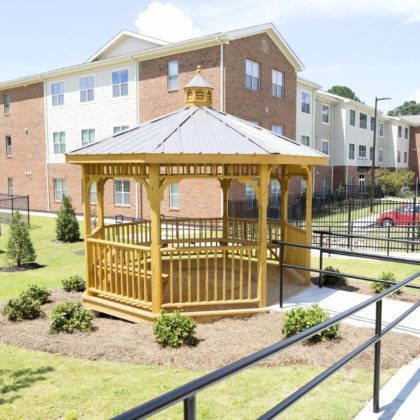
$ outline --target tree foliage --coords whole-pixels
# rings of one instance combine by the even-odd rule
[[[406,101],[401,105],[388,112],[388,115],[392,116],[409,115],[420,115],[420,104],[415,101]]]
[[[29,229],[26,223],[22,219],[22,217],[18,210],[13,215],[11,224],[9,228],[9,236],[7,244],[7,258],[18,267],[22,266],[24,264],[35,262],[36,258],[36,253],[32,241],[31,241]]]
[[[73,207],[71,202],[71,198],[67,196],[63,196],[62,206],[61,206],[56,222],[56,238],[64,242],[74,242],[80,240],[80,230],[78,221],[76,217],[75,209]]]
[[[390,171],[385,169],[378,172],[376,177],[378,184],[383,188],[385,195],[396,196],[401,192],[402,187],[411,187],[414,182],[414,172],[410,170],[406,170]]]
[[[361,101],[356,95],[354,91],[350,88],[346,86],[338,85],[336,85],[331,87],[328,91],[330,93],[343,97],[354,100],[358,102],[362,102]]]

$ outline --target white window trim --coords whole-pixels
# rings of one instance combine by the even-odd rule
[[[272,69],[272,89],[273,91],[273,86],[274,84],[277,86],[281,86],[281,95],[273,95],[273,93],[272,91],[272,96],[276,98],[283,99],[284,99],[285,95],[285,76],[284,72],[280,71],[276,69]],[[273,83],[273,78],[274,72],[279,73],[282,75],[282,84],[280,85],[276,83]]]
[[[50,91],[51,103],[51,107],[55,109],[56,108],[64,107],[65,105],[65,80],[57,80],[59,81],[54,81],[50,83]],[[53,100],[52,87],[55,84],[60,84],[58,83],[63,83],[63,104],[61,105],[53,105]]]
[[[178,182],[174,182],[169,185],[169,209],[172,210],[179,210],[180,208],[180,196],[181,198],[180,189],[180,183]],[[178,204],[177,206],[173,204],[173,200],[172,196],[176,196],[174,195],[178,195]],[[176,193],[172,192],[172,186],[176,184],[178,184],[178,193]]]
[[[273,124],[272,127],[272,132],[278,135],[283,136],[284,136],[284,126],[276,125],[278,124]],[[274,130],[275,126],[277,128],[281,128],[282,133],[279,133],[275,131]]]
[[[348,160],[354,161],[356,157],[356,147],[355,143],[348,143],[348,152],[347,156]],[[353,158],[350,158],[350,145],[354,146],[353,147]]]
[[[321,139],[321,152],[324,153],[323,150],[323,144],[325,144],[325,142],[328,146],[328,151],[327,156],[330,156],[330,141],[326,139]]]
[[[10,93],[5,93],[4,92],[3,97],[4,115],[10,115],[11,111],[11,97]],[[6,112],[6,96],[8,99],[8,109]]]
[[[323,103],[321,105],[321,120],[322,124],[330,126],[331,114],[331,106],[329,104]],[[324,122],[323,119],[324,114],[323,112],[323,108],[324,106],[328,108],[328,122]]]
[[[6,158],[12,158],[13,156],[13,140],[11,135],[7,135],[5,136],[6,152]],[[10,146],[8,146],[8,138],[10,138]],[[9,152],[9,148],[11,152],[10,154]]]
[[[53,181],[54,197],[54,201],[57,202],[62,202],[63,196],[66,196],[67,194],[67,183],[65,178],[54,178]],[[56,191],[58,191],[58,189],[56,187],[56,181],[63,181],[59,184],[61,184],[61,190],[60,188],[61,194],[61,199],[57,199],[56,196]],[[63,187],[64,185],[64,189]]]
[[[78,78],[79,96],[79,103],[82,104],[94,104],[96,101],[96,79],[95,74],[89,74],[81,76]],[[93,91],[94,99],[90,101],[89,100],[87,101],[82,102],[80,97],[82,90],[81,92],[80,85],[80,80],[84,78],[88,78],[89,77],[93,77]]]
[[[123,67],[121,68],[111,69],[110,72],[111,95],[111,98],[114,99],[118,99],[131,96],[130,95],[130,68],[128,67]],[[112,74],[115,72],[120,72],[125,70],[127,70],[127,86],[128,94],[126,95],[113,96],[113,88],[114,86],[112,78]],[[118,84],[121,86],[121,83]]]
[[[379,137],[383,138],[385,134],[385,124],[383,122],[379,121],[378,126],[378,133]],[[382,124],[383,130],[382,134],[381,136],[381,132],[380,128]]]
[[[8,177],[7,180],[8,195],[10,196],[14,196],[15,195],[14,186],[14,178],[12,177]]]
[[[312,113],[312,93],[306,90],[302,89],[301,88],[300,103],[300,112],[304,114],[311,115]],[[303,93],[305,93],[309,95],[309,112],[305,112],[302,108],[304,103],[303,100]]]
[[[378,163],[383,163],[384,161],[384,150],[383,148],[379,148],[378,151]],[[380,159],[381,155],[381,150],[382,152],[382,159]]]
[[[96,142],[96,129],[94,128],[82,128],[80,134],[81,132],[81,143],[84,148],[86,146],[92,144]],[[87,132],[93,131],[95,139],[93,141],[89,140],[88,143],[83,144],[83,131],[89,131]]]
[[[310,135],[305,133],[300,135],[300,144],[304,145],[305,146],[306,146],[302,141],[302,137],[308,137],[309,139],[309,145],[307,145],[307,147],[312,147],[312,139]]]
[[[67,145],[66,132],[64,131],[56,131],[52,133],[52,137],[53,153],[55,155],[62,155],[66,153],[67,151]],[[64,133],[64,152],[59,151],[58,154],[55,150],[55,146],[56,144],[54,140],[55,134],[59,134],[59,141],[61,138],[61,133]],[[58,143],[60,150],[61,148],[61,142]]]
[[[368,129],[368,117],[369,117],[366,113],[360,112],[359,113],[359,128],[362,129]],[[362,120],[361,116],[364,115],[366,116],[365,124],[366,123],[365,127],[362,127],[361,124]]]
[[[354,109],[350,109],[349,112],[349,126],[354,127],[356,127],[357,121],[357,111]],[[354,124],[351,124],[351,114],[352,110],[354,113]]]
[[[173,60],[171,60],[167,61],[167,91],[170,92],[175,92],[179,90],[179,60],[177,59]],[[169,83],[170,78],[169,69],[169,64],[172,62],[177,62],[177,69],[176,80],[177,78],[176,88],[170,88]]]
[[[261,63],[250,59],[245,59],[245,88],[250,91],[257,92],[261,91]],[[247,62],[248,62],[252,63],[251,67],[253,67],[253,63],[258,65],[258,77],[254,76],[251,74],[248,75],[247,70]],[[254,89],[253,87],[252,80],[254,79],[258,79],[258,89]],[[251,76],[251,87],[247,87],[247,76]]]
[[[363,160],[367,160],[367,146],[365,145],[358,145],[358,159],[361,160],[359,159]],[[365,149],[365,156],[360,156],[360,147],[364,147]]]
[[[114,189],[114,206],[117,207],[122,207],[126,208],[130,207],[131,203],[131,183],[130,179],[124,178],[117,178],[119,179],[114,179],[113,187]],[[129,190],[128,192],[124,191],[121,192],[124,194],[129,194],[129,204],[121,203],[117,203],[116,196],[117,191],[116,188],[116,182],[122,182],[124,181],[128,181],[129,183]]]

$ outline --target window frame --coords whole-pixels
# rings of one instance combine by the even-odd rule
[[[359,144],[358,147],[358,158],[361,159],[367,159],[367,146],[365,145]],[[361,150],[364,150],[364,156],[361,155]]]
[[[311,136],[306,134],[301,134],[300,139],[300,144],[305,145],[303,146],[311,147]],[[308,139],[308,143],[307,145],[304,141],[303,143],[303,138],[307,138]]]
[[[169,209],[172,210],[179,210],[180,208],[180,182],[174,182],[169,185],[168,191],[169,189]],[[173,191],[174,186],[178,187],[178,191]]]
[[[167,88],[168,92],[174,92],[179,90],[179,60],[177,59],[175,60],[171,60],[167,61]],[[176,70],[176,75],[170,73],[170,64],[176,62],[177,64]],[[171,82],[172,80],[176,80],[176,87],[171,86]]]
[[[329,177],[327,176],[323,176],[321,179],[321,192],[325,194],[328,193],[329,187]]]
[[[66,179],[64,178],[53,178],[54,197],[54,201],[57,202],[62,202],[64,196],[67,196],[67,186]],[[59,189],[58,187],[57,189],[58,184],[61,184]],[[61,198],[59,197],[61,194]],[[59,194],[56,193],[59,192]]]
[[[402,126],[400,125],[398,125],[397,132],[398,130],[397,135],[397,137],[400,138],[402,138]]]
[[[130,179],[126,179],[120,178],[122,179],[114,179],[114,205],[118,207],[130,207],[131,201],[131,184]],[[122,183],[122,190],[120,191],[117,190],[117,183]],[[117,194],[121,194],[122,199],[122,203],[118,202],[117,198]],[[124,187],[128,182],[128,191],[125,190]],[[128,205],[125,201],[125,198],[128,194]]]
[[[95,75],[93,74],[88,74],[90,75],[86,75],[79,77],[79,99],[80,103],[90,103],[95,101]],[[93,80],[93,87],[91,88],[87,87],[87,89],[82,89],[81,85],[82,79],[88,79],[90,78],[94,79]],[[86,93],[86,99],[82,101],[82,93]],[[89,99],[89,92],[92,91],[92,99]]]
[[[384,150],[383,148],[379,148],[378,151],[378,163],[384,163]]]
[[[92,205],[96,205],[97,203],[97,182],[95,181],[93,181],[90,186],[89,196],[90,198],[90,204]]]
[[[279,125],[274,124],[272,125],[272,129],[271,131],[276,134],[280,136],[284,136],[284,127]],[[281,130],[281,134],[280,132]]]
[[[258,62],[254,61],[250,59],[245,59],[245,88],[251,91],[259,92],[261,89],[261,64]],[[254,74],[254,65],[256,65],[258,70],[258,74],[256,77]],[[251,74],[248,74],[248,63],[250,63],[251,69]],[[254,85],[256,80],[257,82],[257,86]],[[250,84],[248,87],[248,82],[250,79]]]
[[[357,114],[355,109],[350,109],[349,112],[349,125],[355,127],[356,127]]]
[[[408,151],[404,151],[403,154],[403,163],[406,164],[408,163]]]
[[[312,96],[311,92],[307,91],[302,89],[301,92],[300,98],[301,100],[301,112],[307,114],[311,115],[311,108]],[[303,101],[305,93],[309,98],[309,102],[307,103]],[[304,109],[304,105],[306,105],[308,106],[308,110],[307,111]]]
[[[349,143],[348,146],[349,146],[348,149],[348,160],[355,160],[355,143]],[[352,151],[352,156],[351,158],[351,153]],[[352,146],[352,150],[351,151],[351,146]]]
[[[321,139],[321,153],[323,153],[327,155],[328,156],[330,156],[330,141],[327,139]],[[327,149],[328,153],[324,153],[323,148],[324,150],[324,144],[327,144]]]
[[[321,105],[321,120],[322,124],[329,125],[330,125],[330,121],[331,107],[329,104],[323,103]],[[326,108],[327,112],[325,115],[324,111],[324,107]],[[326,116],[327,117],[327,121],[324,121],[324,117]]]
[[[370,116],[370,130],[373,131],[374,131],[375,127],[375,122],[376,124],[375,118],[374,116]]]
[[[409,129],[408,127],[404,127],[404,139],[408,140],[409,136]]]
[[[385,126],[384,122],[379,121],[378,126],[378,133],[379,137],[384,137],[385,133]],[[381,128],[382,126],[382,130]]]
[[[5,136],[6,152],[6,157],[8,158],[12,158],[13,156],[13,148],[12,137],[11,135],[7,135]],[[10,144],[9,146],[8,141],[10,138]]]
[[[272,69],[272,96],[278,98],[283,99],[285,95],[284,83],[285,77],[284,72],[274,69]],[[278,78],[274,77],[278,75],[280,75],[281,79],[281,84],[276,83],[277,79]],[[280,95],[279,93],[278,95],[279,91],[280,89]]]
[[[63,131],[52,132],[53,136],[53,153],[54,155],[58,155],[65,154],[66,152],[66,133],[67,132]],[[56,135],[59,135],[59,141],[57,144],[56,141]],[[64,136],[64,141],[63,143],[61,137],[62,133]],[[56,146],[58,146],[58,153],[56,150]],[[64,151],[62,150],[63,146],[64,143]]]
[[[52,82],[50,86],[51,92],[51,106],[55,108],[56,107],[60,107],[65,105],[65,83],[63,79],[62,81],[60,81]],[[63,87],[63,93],[53,94],[53,86],[55,85],[62,85]],[[54,102],[54,98],[57,98],[57,102],[55,105]],[[59,98],[62,97],[62,103],[60,103]]]
[[[4,115],[9,115],[11,112],[11,103],[10,94],[8,93],[4,93],[3,99],[4,111]],[[7,101],[6,99],[7,97]],[[6,104],[7,102],[7,106]]]
[[[83,147],[87,146],[95,142],[96,140],[96,132],[95,128],[84,128],[86,129],[81,129],[81,143]],[[89,138],[87,142],[84,142],[83,136],[84,132],[88,132],[88,136]],[[91,137],[91,132],[93,132],[93,140],[89,137]]]
[[[129,96],[129,89],[130,73],[128,68],[122,68],[118,69],[114,69],[110,71],[111,73],[112,96],[114,98],[119,98],[127,96]],[[124,72],[125,70],[127,73],[127,82],[125,82],[119,81],[118,83],[114,83],[114,73],[120,73]],[[122,94],[122,85],[126,85],[127,86],[127,90],[125,94]],[[119,94],[115,96],[115,91],[114,89],[117,85],[119,88],[118,90]]]
[[[368,115],[364,113],[360,112],[359,115],[359,128],[363,129],[367,129],[367,125]],[[364,126],[362,126],[362,121],[364,122]],[[366,117],[362,120],[362,116]]]
[[[14,179],[13,177],[9,177],[7,178],[8,196],[10,197],[15,195],[14,186]]]
[[[119,126],[113,126],[113,135],[116,135],[121,133],[129,129],[129,125],[121,125]]]
[[[401,150],[397,150],[397,163],[401,163]]]

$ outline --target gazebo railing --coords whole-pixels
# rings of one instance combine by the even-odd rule
[[[103,239],[107,241],[114,242],[129,244],[145,244],[150,243],[151,238],[151,234],[150,221],[146,220],[132,222],[106,225],[104,227]]]
[[[254,304],[258,303],[257,265],[254,257],[257,246],[215,246],[195,248],[165,248],[161,250],[163,259],[162,270],[168,277],[164,281],[164,293],[165,297],[164,308],[176,308],[178,304],[186,307],[212,305],[230,305],[247,303]]]

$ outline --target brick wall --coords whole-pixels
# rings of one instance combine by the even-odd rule
[[[45,129],[44,106],[44,92],[43,83],[36,83],[31,85],[13,88],[5,91],[0,91],[0,193],[8,193],[7,177],[13,177],[15,194],[30,195],[30,206],[32,210],[47,210],[47,192],[45,171]],[[6,136],[11,136],[13,152],[12,157],[6,157]],[[10,94],[10,114],[4,115],[4,94]]]

